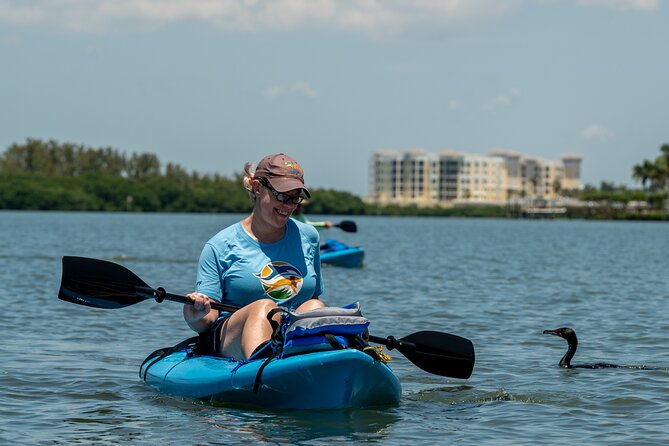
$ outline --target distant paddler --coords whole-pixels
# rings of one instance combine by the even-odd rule
[[[312,221],[307,218],[303,211],[304,205],[308,204],[308,200],[304,200],[300,203],[298,203],[296,207],[291,216],[294,219],[303,223],[311,225],[318,229],[325,228],[329,228],[335,225],[330,221]]]

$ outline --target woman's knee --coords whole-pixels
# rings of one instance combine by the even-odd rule
[[[317,299],[314,298],[307,301],[300,305],[297,309],[297,311],[302,312],[310,311],[316,309],[320,308],[325,307],[325,305],[321,300]]]
[[[257,315],[262,315],[266,316],[271,310],[278,307],[278,306],[273,300],[269,299],[261,299],[246,305],[248,306],[244,307],[248,309],[249,313]]]

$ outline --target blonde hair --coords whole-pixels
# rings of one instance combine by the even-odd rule
[[[255,177],[252,171],[253,163],[247,162],[244,167],[244,172],[243,185],[252,201],[255,201],[256,195],[253,189],[252,182]]]

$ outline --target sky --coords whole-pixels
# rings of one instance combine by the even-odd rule
[[[598,187],[602,181],[640,188],[631,175],[633,165],[659,157],[661,144],[669,143],[669,5],[659,0],[193,0],[0,0],[0,151],[31,138],[111,148],[127,153],[156,153],[163,164],[176,163],[190,171],[231,176],[270,153],[285,152],[304,166],[307,187],[336,189],[362,196],[369,194],[369,160],[374,151],[387,148],[404,151],[417,147],[435,153],[448,149],[480,155],[499,148],[554,161],[571,152],[582,156],[582,181]]]

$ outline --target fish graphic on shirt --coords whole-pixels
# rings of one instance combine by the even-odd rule
[[[267,264],[263,267],[260,273],[256,275],[260,280],[265,295],[277,301],[283,301],[295,297],[301,289],[303,284],[303,277],[299,270],[289,263],[281,261],[275,261]]]

